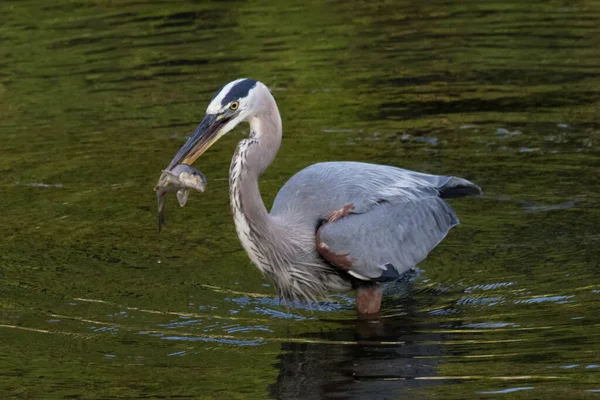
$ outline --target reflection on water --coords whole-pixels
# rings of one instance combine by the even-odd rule
[[[444,335],[437,333],[419,332],[420,325],[414,321],[415,315],[385,318],[377,320],[351,320],[344,323],[341,329],[331,332],[308,332],[298,337],[308,341],[282,343],[277,365],[279,372],[277,380],[269,389],[271,397],[281,399],[356,398],[365,399],[409,398],[414,394],[414,390],[441,384],[436,370],[445,351],[443,344]],[[447,377],[447,383],[451,383],[452,379]],[[311,343],[316,338],[319,342]],[[341,343],[352,343],[345,346]]]
[[[0,332],[0,397],[5,398],[434,398],[592,398],[600,389],[598,317],[600,301],[598,211],[600,8],[596,1],[466,2],[245,2],[78,2],[37,0],[0,3],[0,201],[3,211],[0,226]],[[284,135],[281,152],[260,183],[267,205],[291,174],[311,163],[328,160],[352,160],[396,165],[425,172],[463,176],[483,186],[485,197],[452,202],[462,222],[407,281],[388,289],[381,321],[356,321],[352,296],[337,293],[317,305],[282,304],[246,257],[235,234],[228,203],[227,173],[234,146],[248,131],[243,127],[226,136],[198,162],[210,182],[206,192],[171,213],[168,227],[157,236],[153,187],[156,177],[199,122],[212,93],[224,83],[246,75],[271,86],[283,117]]]

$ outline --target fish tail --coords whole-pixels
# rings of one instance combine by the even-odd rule
[[[159,212],[158,217],[158,231],[160,234],[163,225],[165,225],[165,217],[163,212]]]

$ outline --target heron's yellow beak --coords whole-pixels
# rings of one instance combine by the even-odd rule
[[[181,163],[191,165],[210,147],[225,133],[222,128],[231,119],[222,115],[210,114],[206,114],[205,116],[194,132],[178,152],[171,162],[167,170],[169,170]]]

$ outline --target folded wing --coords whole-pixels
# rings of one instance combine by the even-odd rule
[[[325,222],[317,231],[317,247],[322,256],[333,265],[362,280],[386,281],[395,279],[424,259],[428,254],[446,235],[450,229],[460,222],[451,207],[438,196],[410,200],[390,198],[359,214],[350,214],[333,222]]]

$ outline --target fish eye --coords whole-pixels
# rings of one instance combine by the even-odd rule
[[[239,102],[236,101],[231,103],[229,108],[233,111],[237,110],[239,107]]]

